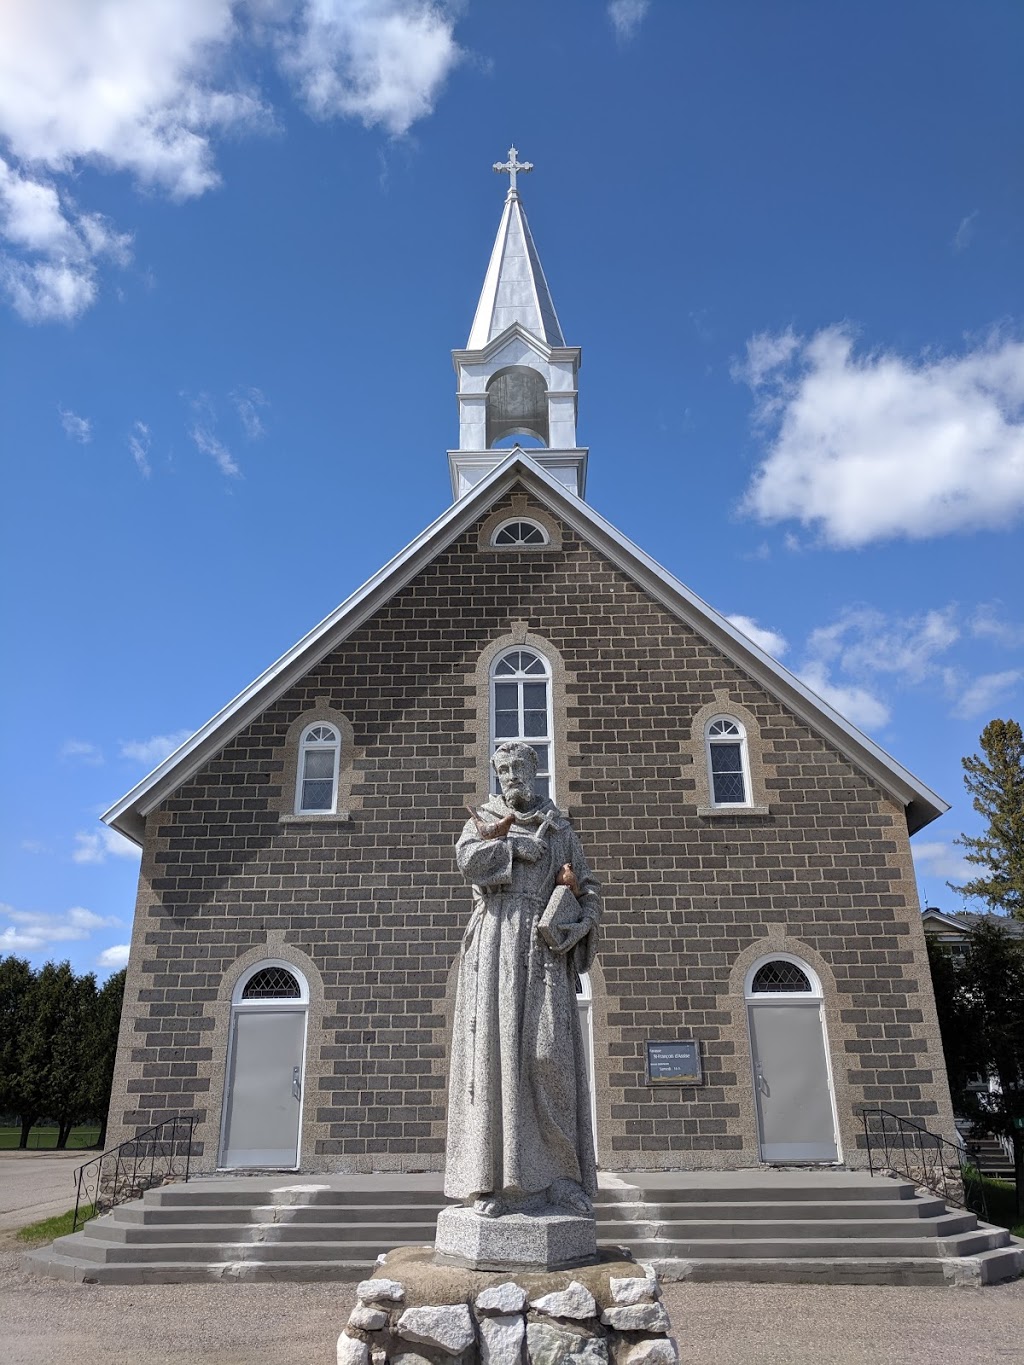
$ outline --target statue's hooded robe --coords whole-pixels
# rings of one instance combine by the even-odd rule
[[[535,834],[549,812],[554,821],[540,836],[547,849],[535,864],[514,856],[510,839],[484,840],[470,820],[457,845],[457,866],[473,884],[474,907],[461,949],[451,1052],[445,1194],[462,1200],[484,1193],[539,1193],[560,1178],[577,1182],[591,1197],[598,1191],[586,1062],[575,989],[575,975],[588,970],[595,955],[600,892],[572,826],[549,801],[543,801],[529,815],[517,814],[510,836]],[[568,953],[556,954],[537,933],[537,925],[553,891],[559,868],[569,862],[579,884],[579,902],[590,929]],[[501,796],[493,796],[480,812],[485,822],[498,821],[513,812]]]

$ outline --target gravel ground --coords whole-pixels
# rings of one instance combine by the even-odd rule
[[[353,1285],[214,1284],[131,1287],[80,1285],[25,1276],[9,1243],[0,1252],[0,1361],[12,1365],[183,1365],[334,1365],[336,1339],[353,1301]],[[665,1295],[685,1365],[953,1365],[994,1365],[1024,1361],[1024,1280],[1013,1284],[982,1289],[713,1285],[669,1285]]]

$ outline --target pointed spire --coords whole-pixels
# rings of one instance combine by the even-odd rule
[[[518,163],[516,147],[511,147],[508,163],[495,163],[493,170],[509,174],[511,182],[467,345],[468,350],[479,350],[516,322],[550,346],[564,346],[564,339],[551,296],[516,186],[516,175],[533,169],[532,163]]]

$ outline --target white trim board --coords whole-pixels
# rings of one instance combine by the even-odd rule
[[[516,448],[474,487],[239,694],[102,816],[103,821],[140,845],[144,839],[145,817],[219,752],[241,730],[366,621],[518,483],[673,614],[700,634],[904,806],[910,834],[950,809],[947,803],[786,669],[546,471],[526,451]]]

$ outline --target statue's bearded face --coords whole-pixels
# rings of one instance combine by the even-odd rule
[[[508,805],[514,810],[526,811],[532,808],[535,803],[533,766],[526,757],[514,754],[500,753],[495,762],[495,767],[503,797]]]

